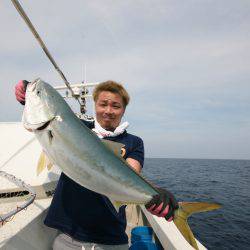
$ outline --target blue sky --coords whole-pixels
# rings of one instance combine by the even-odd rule
[[[245,0],[232,1],[228,0],[215,1],[211,0],[195,1],[188,0],[162,1],[112,1],[108,0],[100,1],[91,0],[59,1],[38,0],[40,1],[19,1],[22,5],[57,62],[69,80],[74,83],[82,81],[84,77],[84,64],[87,64],[87,81],[101,81],[112,79],[123,83],[131,95],[131,101],[124,119],[130,122],[129,131],[141,136],[144,140],[147,157],[207,158],[250,159],[250,14],[250,2]],[[1,34],[0,49],[0,121],[20,121],[22,108],[15,100],[13,88],[18,79],[32,80],[39,77],[55,86],[61,83],[61,79],[42,51],[38,44],[9,0],[2,0],[0,11]]]

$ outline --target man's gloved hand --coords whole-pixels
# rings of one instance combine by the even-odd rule
[[[17,101],[21,103],[23,105],[25,105],[25,94],[27,86],[29,82],[25,80],[20,80],[15,86],[15,94]]]
[[[145,206],[148,211],[155,215],[159,217],[166,217],[164,218],[168,221],[172,221],[174,216],[174,210],[179,208],[178,203],[173,195],[173,194],[166,190],[161,188],[157,188],[159,194],[155,195],[152,199],[152,200],[148,202]]]

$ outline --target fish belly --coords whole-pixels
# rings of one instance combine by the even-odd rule
[[[74,151],[70,145],[77,145],[77,142],[72,141],[69,143],[64,143],[65,140],[61,140],[54,135],[52,142],[48,137],[45,130],[45,133],[41,133],[37,134],[37,138],[50,158],[66,175],[79,184],[88,189],[106,196],[113,200],[122,202],[127,204],[129,203],[144,204],[149,201],[153,196],[140,186],[138,188],[137,182],[132,179],[128,182],[126,176],[127,175],[111,174],[116,172],[115,168],[125,166],[112,166],[115,170],[109,172],[105,171],[105,167],[110,168],[105,161],[105,159],[102,160],[102,165],[100,168],[100,162],[98,165],[98,156],[94,159],[90,159],[89,155],[91,155],[86,148],[79,152]],[[74,139],[74,136],[70,137],[67,140]]]

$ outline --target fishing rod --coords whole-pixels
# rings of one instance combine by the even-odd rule
[[[59,74],[63,80],[65,84],[70,91],[72,96],[73,97],[77,100],[80,105],[81,107],[82,105],[78,98],[79,96],[75,94],[70,85],[68,81],[63,73],[53,58],[43,41],[38,33],[30,20],[26,14],[24,10],[18,1],[19,0],[11,0],[16,9],[25,22],[36,39],[45,53],[48,58],[53,65],[56,70]]]

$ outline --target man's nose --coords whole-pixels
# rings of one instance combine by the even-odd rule
[[[109,113],[113,113],[113,108],[110,106],[106,106],[105,112],[111,114]]]

